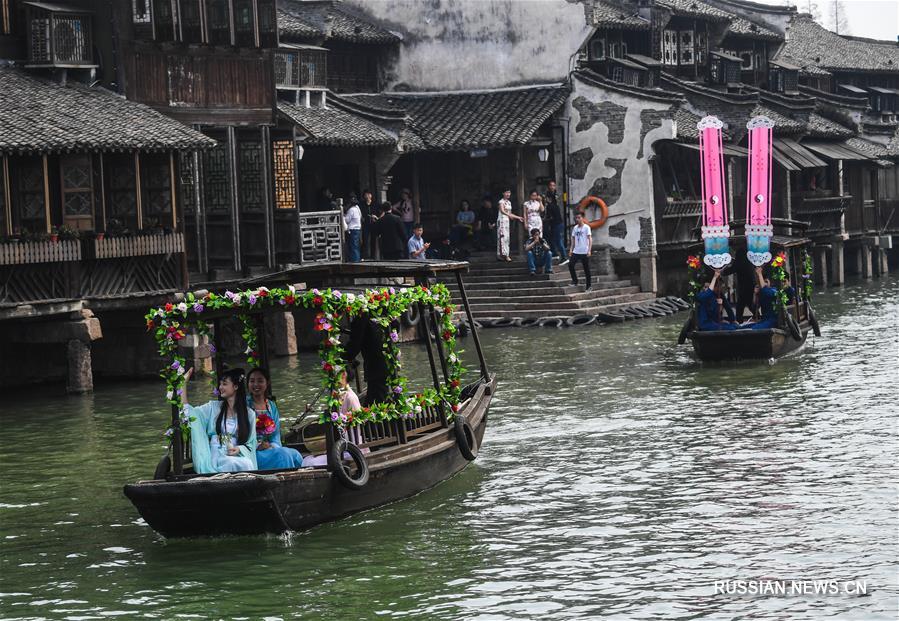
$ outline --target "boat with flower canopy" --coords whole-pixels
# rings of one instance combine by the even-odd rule
[[[496,377],[488,371],[461,277],[468,263],[396,261],[348,264],[330,263],[308,265],[264,277],[264,286],[257,280],[243,281],[241,290],[220,295],[204,292],[187,293],[148,313],[146,319],[167,364],[161,374],[167,383],[167,400],[171,406],[170,449],[158,465],[153,478],[126,485],[123,491],[152,529],[166,537],[275,533],[299,530],[414,495],[453,476],[476,458],[486,428],[488,407],[496,386]],[[284,446],[326,455],[326,463],[319,467],[200,475],[192,469],[190,445],[191,421],[184,416],[181,400],[187,362],[178,343],[192,333],[212,339],[211,352],[221,351],[222,322],[236,317],[241,321],[249,366],[267,366],[264,321],[273,314],[306,309],[314,317],[312,329],[320,334],[322,392],[325,402],[313,423],[281,432]],[[341,416],[338,390],[340,373],[347,363],[340,333],[350,320],[364,318],[384,330],[383,349],[389,398]],[[404,315],[415,315],[428,357],[433,386],[420,392],[410,392],[401,368],[393,325]],[[455,275],[479,366],[477,378],[465,386],[450,291],[443,284],[429,284],[438,273]],[[355,282],[394,282],[361,289]],[[214,356],[218,374],[223,370],[222,356]]]
[[[796,293],[790,301],[785,292],[780,290],[775,300],[778,317],[777,326],[769,329],[699,330],[696,306],[679,334],[678,345],[690,340],[696,355],[702,361],[717,361],[747,359],[775,359],[800,349],[805,344],[809,331],[820,337],[820,329],[817,318],[811,305],[812,283],[812,261],[808,250],[812,240],[796,235],[772,235],[769,241],[773,256],[769,264],[773,281],[782,282],[787,275],[796,286]],[[688,257],[689,287],[688,297],[692,302],[702,286],[704,264],[698,252]],[[789,220],[771,219],[772,226],[801,233],[808,223]],[[735,235],[730,238],[730,246],[736,253],[745,252],[748,243],[745,235]],[[737,279],[750,278],[752,274],[750,270],[735,273]],[[730,223],[739,231],[746,223],[739,221]],[[702,247],[697,243],[696,251]]]

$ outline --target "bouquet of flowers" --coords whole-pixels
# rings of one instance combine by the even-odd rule
[[[702,279],[703,263],[700,256],[690,255],[687,259],[686,263],[688,270],[688,289],[687,296],[691,303],[695,300],[695,296],[702,289]]]
[[[227,454],[229,449],[232,447],[232,440],[233,436],[229,433],[223,433],[218,436],[221,449],[221,453]]]
[[[259,414],[256,419],[256,427],[257,439],[259,442],[266,441],[270,441],[272,436],[276,430],[276,425],[273,419],[267,414]]]

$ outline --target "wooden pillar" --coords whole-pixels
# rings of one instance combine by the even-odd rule
[[[107,188],[105,180],[105,154],[101,153],[98,155],[99,163],[99,170],[101,194],[101,220],[100,224],[97,228],[98,231],[105,231],[107,227],[107,207],[106,202]]]
[[[169,152],[170,178],[170,198],[172,214],[172,231],[179,231],[177,211],[177,185],[174,152]]]
[[[510,222],[510,254],[520,254],[523,238],[519,238],[518,234],[519,230],[526,227],[526,214],[523,213],[523,206],[525,199],[525,179],[523,159],[523,148],[518,146],[515,150],[515,174],[516,180],[515,195],[515,199],[522,211],[522,215],[525,219],[525,223],[522,227],[516,226],[514,221]]]
[[[45,153],[42,157],[43,180],[44,192],[45,224],[46,231],[49,235],[52,227],[50,208],[49,173],[48,172],[48,158]]]
[[[261,126],[261,144],[263,159],[263,178],[265,199],[264,200],[264,223],[266,234],[266,255],[267,267],[271,268],[275,266],[273,213],[274,205],[273,157],[270,130],[269,126]]]
[[[827,286],[828,282],[828,275],[826,255],[826,247],[816,247],[812,250],[813,256],[813,268],[814,282],[821,286]]]
[[[13,230],[12,221],[11,198],[8,163],[8,159],[5,155],[2,159],[2,170],[0,170],[0,190],[3,194],[4,204],[4,217],[6,225],[5,235],[12,235]]]
[[[866,243],[862,243],[859,247],[859,255],[861,271],[861,276],[866,279],[871,279],[873,275],[872,256],[872,248]]]
[[[137,221],[137,230],[141,230],[143,226],[142,195],[142,186],[140,170],[140,159],[139,152],[135,151],[134,156],[135,180],[135,186]]]
[[[414,219],[417,223],[421,221],[420,206],[420,177],[419,154],[412,155],[412,184]],[[386,195],[384,199],[386,201]]]
[[[238,164],[237,153],[236,133],[234,125],[227,128],[227,142],[229,166],[230,193],[231,203],[230,207],[231,215],[233,266],[235,271],[240,271],[242,267],[241,259],[239,206],[238,195],[239,188],[238,181],[239,168]]]
[[[200,272],[204,274],[208,272],[208,257],[206,227],[205,208],[205,194],[203,190],[203,177],[202,173],[203,161],[199,152],[192,152],[193,164],[193,182],[195,206],[196,211],[195,215],[198,261],[197,265]]]
[[[832,242],[832,247],[831,258],[832,270],[831,275],[832,283],[836,285],[845,283],[845,266],[844,243],[842,240]]]

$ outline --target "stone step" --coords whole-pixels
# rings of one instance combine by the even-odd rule
[[[656,297],[651,293],[641,293],[624,296],[616,296],[611,299],[600,304],[596,304],[575,309],[557,310],[552,310],[544,308],[534,309],[518,309],[513,312],[499,312],[489,309],[472,310],[473,316],[477,319],[508,317],[536,318],[547,317],[569,317],[582,314],[593,314],[626,308],[631,306],[643,305]]]
[[[604,296],[579,301],[575,300],[539,303],[528,302],[508,301],[497,303],[471,303],[471,307],[476,316],[481,315],[486,316],[485,312],[494,314],[488,316],[522,316],[521,312],[543,313],[538,316],[549,316],[555,314],[573,315],[585,312],[589,309],[601,307],[609,304],[638,303],[655,298],[653,293],[635,293],[631,292],[618,295]]]
[[[506,282],[513,280],[544,281],[570,281],[570,274],[567,269],[556,270],[551,274],[543,274],[539,273],[531,276],[526,268],[519,271],[500,272],[488,274],[469,274],[463,275],[463,280],[468,288],[470,284],[483,283]],[[620,277],[614,274],[599,274],[591,276],[595,282],[616,280]],[[579,269],[577,273],[579,279],[583,280],[583,274]],[[445,284],[450,284],[450,280],[438,279]]]
[[[580,285],[575,286],[565,282],[545,281],[513,281],[509,282],[482,283],[466,286],[466,292],[469,298],[488,297],[496,296],[501,291],[503,296],[534,295],[562,295],[578,293],[583,291],[583,280]],[[607,281],[594,282],[592,286],[596,290],[635,286],[628,280],[611,280]],[[453,295],[458,295],[458,287],[447,287]]]
[[[537,305],[572,302],[576,305],[583,302],[588,302],[605,297],[639,293],[639,286],[626,286],[601,289],[594,289],[589,292],[584,292],[582,288],[576,292],[572,291],[568,294],[558,292],[545,295],[529,295],[516,291],[514,295],[495,296],[497,295],[469,296],[469,302],[473,305],[493,304],[498,308],[503,305],[510,303]],[[462,302],[457,296],[455,302]]]

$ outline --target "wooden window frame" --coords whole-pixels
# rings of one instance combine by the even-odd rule
[[[96,215],[95,193],[93,183],[93,157],[89,154],[73,153],[60,156],[58,164],[59,173],[60,203],[62,223],[78,230],[91,230],[95,227]],[[67,189],[65,181],[65,170],[67,161],[76,159],[87,160],[87,173],[88,185],[84,187]],[[90,216],[69,216],[66,212],[66,200],[69,194],[86,194],[90,197]],[[85,228],[77,225],[81,221],[89,219],[90,227]],[[73,220],[76,225],[72,224]]]

